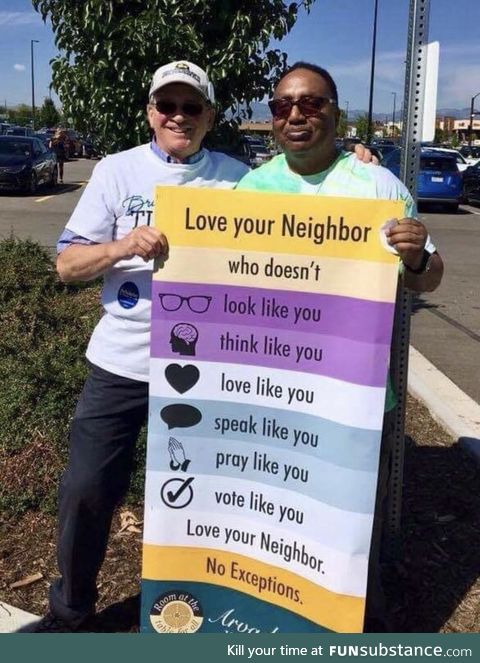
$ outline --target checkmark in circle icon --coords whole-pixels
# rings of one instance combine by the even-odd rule
[[[194,480],[194,476],[187,479],[179,478],[174,478],[169,480],[162,486],[161,493],[161,499],[168,508],[179,509],[184,508],[189,505],[193,498],[193,490],[191,485]]]

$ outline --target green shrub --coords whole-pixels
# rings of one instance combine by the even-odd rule
[[[58,480],[66,460],[69,423],[87,372],[84,354],[91,333],[101,313],[98,283],[67,285],[61,283],[57,277],[53,263],[47,251],[34,242],[11,238],[0,241],[0,428],[0,510],[9,514],[18,514],[30,509],[55,510]],[[138,492],[143,484],[144,439],[138,453],[140,467],[132,483]]]

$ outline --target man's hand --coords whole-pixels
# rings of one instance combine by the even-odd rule
[[[424,225],[420,221],[410,218],[404,218],[397,221],[396,225],[389,228],[385,231],[388,243],[396,250],[401,258],[403,263],[412,269],[418,269],[421,264],[423,256],[423,252],[428,233]]]
[[[359,143],[354,145],[354,152],[357,158],[361,161],[365,163],[372,163],[375,165],[379,165],[379,161],[376,156],[372,155],[371,151],[362,144]]]
[[[168,252],[168,243],[166,237],[156,229],[149,226],[140,226],[134,229],[123,238],[116,243],[123,259],[129,259],[136,255],[140,257],[146,262],[154,258],[164,255]]]

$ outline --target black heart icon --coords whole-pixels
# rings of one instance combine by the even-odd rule
[[[165,370],[165,376],[169,384],[178,392],[182,394],[189,390],[198,382],[200,374],[198,369],[195,365],[188,364],[183,367],[177,364],[169,364]]]

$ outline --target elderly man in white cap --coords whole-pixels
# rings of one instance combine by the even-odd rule
[[[132,468],[133,451],[140,429],[146,420],[148,403],[151,274],[154,259],[167,250],[167,239],[152,226],[154,191],[156,184],[232,188],[248,170],[246,165],[228,156],[202,148],[202,141],[214,122],[214,91],[205,70],[187,61],[167,64],[155,71],[150,88],[146,115],[154,136],[151,142],[107,157],[98,164],[58,243],[57,271],[63,281],[88,280],[104,276],[102,299],[104,314],[93,333],[86,354],[90,370],[71,425],[69,461],[60,485],[58,559],[61,576],[50,588],[50,611],[36,627],[36,632],[70,632],[78,629],[94,611],[97,597],[96,577],[104,559],[113,511],[126,492]]]
[[[50,586],[50,612],[36,625],[35,632],[71,632],[79,629],[94,612],[97,596],[96,577],[104,559],[113,511],[128,489],[134,448],[139,432],[147,417],[149,365],[151,274],[154,259],[167,251],[167,240],[163,234],[152,227],[154,191],[156,184],[203,187],[233,188],[248,170],[246,165],[223,154],[202,149],[202,141],[214,122],[214,90],[205,71],[188,61],[167,63],[155,72],[150,88],[147,115],[153,135],[152,142],[107,157],[98,164],[58,243],[57,271],[63,281],[85,281],[104,276],[102,299],[104,314],[93,333],[86,354],[90,369],[71,424],[69,460],[59,489],[59,519],[58,562],[61,577]]]

